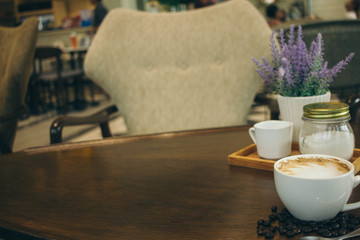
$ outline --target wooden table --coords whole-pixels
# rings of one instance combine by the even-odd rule
[[[272,172],[228,165],[226,156],[252,143],[248,133],[248,126],[133,137],[123,137],[83,143],[69,144],[32,149],[0,157],[0,227],[14,231],[40,237],[35,239],[199,239],[265,239],[256,235],[256,224],[258,219],[267,218],[273,205],[283,208],[275,190]],[[351,200],[360,199],[360,190],[356,189]],[[274,239],[287,239],[278,235]]]

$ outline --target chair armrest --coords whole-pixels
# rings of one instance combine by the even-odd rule
[[[62,131],[65,126],[72,126],[90,124],[99,124],[102,132],[103,138],[112,136],[108,123],[111,119],[112,115],[119,111],[115,105],[112,105],[93,114],[85,117],[77,117],[61,116],[55,119],[52,123],[50,129],[50,143],[53,144],[62,142]]]

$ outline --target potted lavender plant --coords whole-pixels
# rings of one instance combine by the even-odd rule
[[[350,61],[355,53],[351,53],[344,59],[331,68],[328,68],[328,64],[323,58],[324,46],[321,33],[319,33],[316,40],[313,41],[308,49],[303,39],[303,35],[301,26],[298,27],[297,34],[297,38],[295,32],[294,25],[292,25],[286,42],[284,31],[282,28],[279,34],[279,49],[275,37],[275,32],[273,32],[270,38],[272,55],[273,57],[271,64],[264,58],[260,61],[253,59],[258,68],[256,71],[264,81],[266,88],[276,94],[282,119],[294,123],[293,141],[298,143],[298,136],[302,122],[301,118],[303,110],[303,106],[309,103],[330,101],[330,94],[329,85],[333,80],[344,68]]]

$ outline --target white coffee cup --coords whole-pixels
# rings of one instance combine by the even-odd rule
[[[291,151],[292,140],[293,124],[292,122],[276,120],[271,120],[267,121],[264,121],[257,123],[249,129],[249,134],[252,139],[256,145],[258,154],[260,157],[268,159],[279,159],[286,156],[290,155]]]
[[[317,154],[305,154],[287,157],[279,160],[274,164],[274,177],[276,189],[279,196],[284,205],[292,215],[299,219],[309,221],[320,221],[330,219],[334,217],[341,211],[351,210],[360,207],[360,202],[347,204],[352,191],[360,182],[360,176],[354,176],[354,167],[352,163],[347,160],[333,156]],[[317,159],[317,161],[310,162],[309,159]],[[345,169],[343,173],[339,169]]]

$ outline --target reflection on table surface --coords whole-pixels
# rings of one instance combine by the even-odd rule
[[[232,153],[252,143],[248,133],[249,126],[212,129],[140,136],[120,137],[88,142],[58,145],[31,149],[0,157],[0,226],[20,232],[52,239],[264,239],[257,236],[256,231],[257,219],[268,217],[272,206],[283,207],[276,193],[272,172],[228,165],[227,156]],[[355,190],[351,200],[360,199],[360,192]],[[277,239],[287,239],[277,235]],[[359,215],[360,211],[353,211]]]

